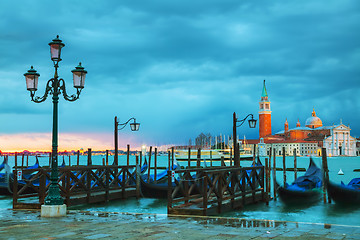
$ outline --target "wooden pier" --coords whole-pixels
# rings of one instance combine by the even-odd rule
[[[104,202],[115,199],[121,199],[139,196],[136,186],[136,179],[135,177],[136,171],[129,171],[136,166],[117,166],[111,165],[109,166],[76,166],[59,168],[59,179],[58,181],[61,195],[64,199],[64,203],[68,206],[74,205]],[[32,176],[28,179],[24,178],[20,182],[14,177],[13,188],[13,209],[39,209],[44,202],[50,183],[50,168],[38,168],[36,169],[26,169],[22,170],[22,176]],[[16,176],[17,170],[15,167],[14,176]]]
[[[168,171],[168,214],[183,215],[202,215],[204,216],[217,214],[234,209],[241,208],[246,205],[255,203],[260,201],[267,202],[269,199],[269,195],[265,188],[265,170],[264,166],[252,167],[224,167],[204,168],[176,170],[175,172],[181,176],[179,180],[171,178],[172,172]],[[172,180],[174,181],[176,187],[170,187],[173,185]]]

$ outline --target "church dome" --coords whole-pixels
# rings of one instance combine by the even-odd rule
[[[320,118],[316,116],[315,110],[313,108],[312,116],[307,119],[305,125],[307,127],[311,128],[315,128],[322,127],[323,126],[322,122]]]

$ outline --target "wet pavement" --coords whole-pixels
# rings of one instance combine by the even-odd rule
[[[88,211],[78,211],[74,210],[68,211],[67,217],[57,218],[41,218],[39,211],[0,209],[0,239],[186,239],[298,239],[360,239],[360,226],[353,226],[322,224],[316,224],[260,220],[251,220],[235,218],[179,216],[169,216],[162,214],[137,214],[106,212]]]

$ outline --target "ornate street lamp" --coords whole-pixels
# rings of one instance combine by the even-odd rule
[[[117,165],[118,165],[118,130],[123,130],[132,119],[133,121],[134,122],[130,123],[130,127],[131,131],[138,131],[140,126],[140,123],[136,122],[136,119],[133,117],[129,119],[124,123],[119,124],[117,117],[115,115],[115,119],[114,136],[114,143],[115,147],[114,164]],[[120,129],[119,127],[120,125]]]
[[[49,80],[46,85],[45,94],[41,97],[35,96],[35,92],[37,91],[39,74],[32,66],[28,72],[24,74],[26,81],[27,89],[30,93],[31,101],[36,103],[40,103],[46,100],[49,94],[52,95],[53,107],[53,118],[52,141],[51,170],[51,174],[50,178],[51,182],[47,196],[45,199],[45,205],[62,205],[63,203],[58,184],[58,105],[59,95],[62,93],[65,100],[70,101],[74,101],[79,98],[81,91],[84,87],[85,77],[87,73],[81,65],[81,62],[73,71],[72,69],[74,86],[77,90],[76,94],[69,96],[66,92],[65,81],[59,77],[57,72],[58,64],[61,60],[61,49],[66,45],[57,36],[53,41],[49,43],[50,47],[51,59],[53,61],[55,70],[54,77]]]
[[[251,116],[251,119],[248,120],[249,126],[251,128],[255,128],[257,120],[255,118],[254,120],[253,114],[248,114],[244,119],[240,120],[237,119],[236,114],[234,111],[233,116],[233,139],[234,157],[234,165],[238,167],[240,166],[240,154],[237,141],[237,137],[236,128],[239,127],[244,124],[245,120],[250,116]],[[238,126],[237,123],[240,123]]]

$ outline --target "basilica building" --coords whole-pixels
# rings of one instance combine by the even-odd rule
[[[269,155],[271,149],[275,149],[276,155],[282,155],[284,150],[286,155],[293,155],[295,151],[297,156],[310,155],[314,155],[321,156],[321,148],[326,148],[327,154],[329,156],[357,156],[356,145],[357,139],[350,135],[351,128],[343,124],[341,120],[339,124],[336,125],[324,126],[321,119],[317,115],[314,108],[310,116],[306,119],[305,126],[301,126],[299,119],[296,123],[294,128],[290,128],[287,119],[285,120],[284,129],[273,134],[272,135],[271,122],[271,112],[270,103],[264,80],[263,89],[260,102],[259,103],[259,140],[249,140],[242,144],[258,144],[259,152],[260,155]]]

